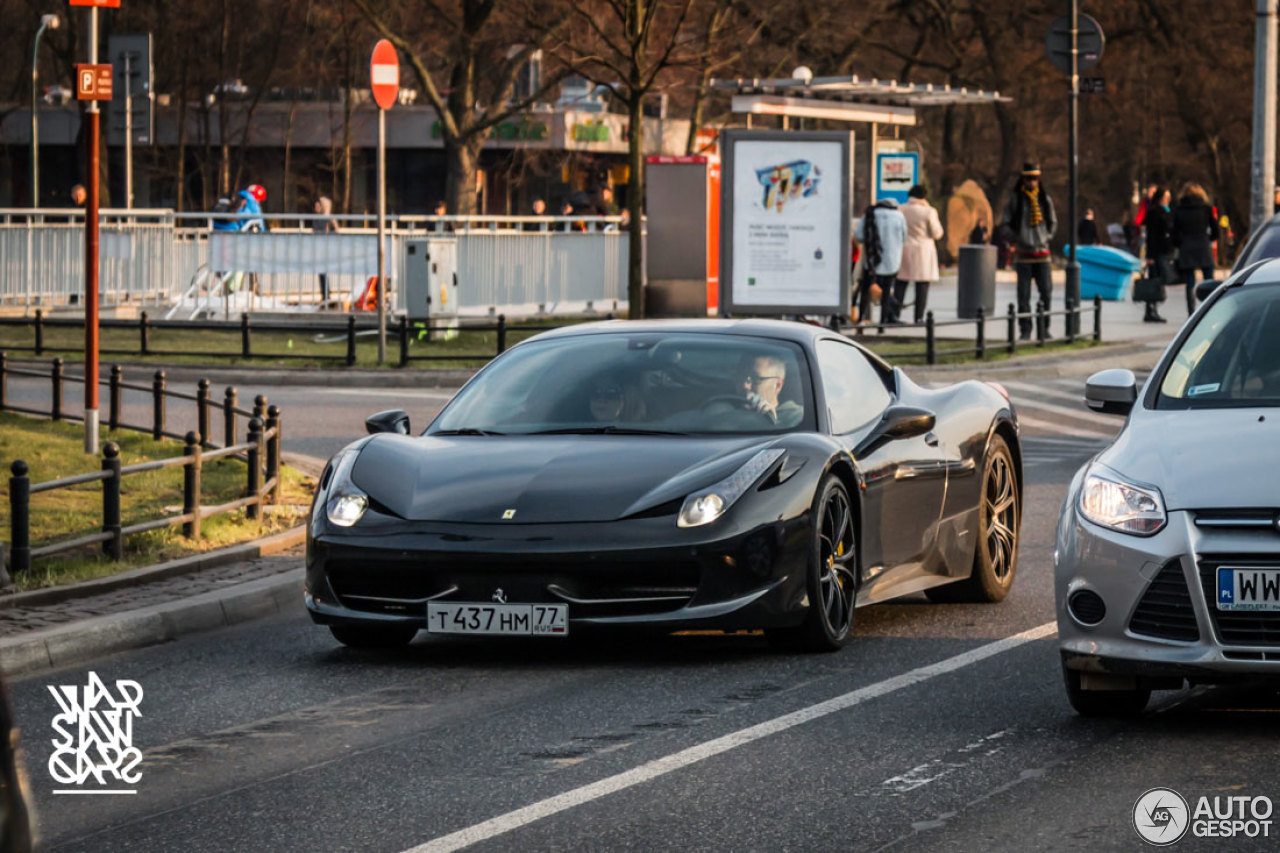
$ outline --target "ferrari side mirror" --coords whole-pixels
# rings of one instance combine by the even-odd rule
[[[1094,374],[1087,380],[1085,390],[1085,402],[1089,409],[1102,413],[1127,416],[1137,400],[1136,380],[1133,372],[1127,369],[1107,369]]]
[[[410,434],[410,424],[409,415],[403,410],[387,410],[368,416],[365,422],[367,432],[371,434],[382,433],[393,433],[405,435]]]
[[[931,411],[919,408],[906,406],[894,406],[885,411],[879,430],[880,434],[889,439],[905,439],[925,434],[936,426],[936,415]]]

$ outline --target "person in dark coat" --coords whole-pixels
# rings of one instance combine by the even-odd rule
[[[1204,280],[1211,280],[1214,275],[1214,264],[1212,243],[1219,238],[1219,227],[1205,190],[1198,184],[1188,183],[1183,188],[1177,208],[1173,212],[1173,237],[1179,253],[1177,265],[1186,287],[1186,302],[1189,316],[1193,311],[1196,303],[1195,292],[1195,271],[1199,269]]]
[[[1160,187],[1148,203],[1144,219],[1146,239],[1148,278],[1165,285],[1173,281],[1173,259],[1176,247],[1173,234],[1173,217],[1169,207],[1171,196],[1170,191]],[[1157,312],[1158,303],[1153,300],[1146,302],[1145,322],[1166,322]]]
[[[1099,242],[1099,235],[1096,221],[1093,209],[1086,209],[1083,219],[1078,224],[1077,231],[1078,245],[1097,245]]]

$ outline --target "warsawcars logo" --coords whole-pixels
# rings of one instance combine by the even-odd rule
[[[1189,814],[1187,802],[1179,793],[1167,788],[1153,788],[1144,793],[1136,802],[1133,811],[1133,822],[1135,829],[1143,840],[1157,846],[1171,845],[1182,839],[1189,827]]]

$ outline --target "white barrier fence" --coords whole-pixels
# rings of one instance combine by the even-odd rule
[[[376,233],[370,216],[268,215],[270,232],[213,231],[214,220],[237,220],[236,214],[177,214],[169,210],[103,210],[100,221],[100,296],[102,307],[157,306],[184,317],[201,312],[358,310],[371,278],[376,276]],[[414,301],[415,289],[428,288],[432,316],[509,316],[625,311],[629,233],[619,217],[388,217],[387,270],[391,310],[404,313]],[[84,224],[81,210],[0,209],[0,305],[28,309],[77,305],[84,286]],[[410,243],[431,247],[431,263],[408,268],[405,257]],[[320,275],[327,277],[328,301],[321,300]],[[338,228],[337,234],[322,227],[330,221]]]

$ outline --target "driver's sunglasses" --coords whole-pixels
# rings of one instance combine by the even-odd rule
[[[745,383],[754,387],[757,387],[765,381],[773,379],[782,379],[782,376],[774,375],[769,375],[763,376],[751,373],[745,377]]]

